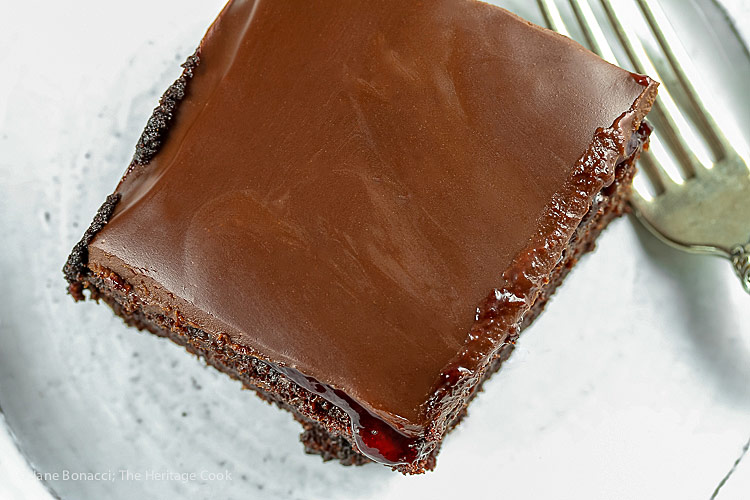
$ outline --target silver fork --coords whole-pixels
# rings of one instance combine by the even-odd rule
[[[643,182],[639,172],[631,204],[637,217],[653,234],[672,246],[689,252],[716,255],[729,259],[746,292],[750,293],[750,172],[745,152],[734,148],[707,108],[684,66],[690,62],[657,0],[634,0],[630,2],[603,0],[567,0],[568,6],[584,38],[579,41],[606,60],[639,73],[649,75],[662,83],[657,100],[649,117],[654,126],[650,150],[642,155],[640,164],[648,182]],[[553,0],[537,0],[548,28],[568,36],[575,26],[564,21],[557,3]],[[629,6],[647,27],[652,49],[662,53],[650,56],[644,46],[644,40],[624,21],[631,13]],[[598,8],[604,23],[598,20],[593,8]],[[621,57],[615,56],[614,49],[619,49]],[[621,46],[610,45],[610,38]]]

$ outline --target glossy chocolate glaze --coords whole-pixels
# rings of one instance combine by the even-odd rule
[[[597,192],[611,181],[615,163],[653,98],[655,86],[601,60],[570,40],[532,25],[503,10],[473,0],[321,2],[230,1],[199,47],[200,62],[160,149],[146,165],[134,164],[116,190],[121,198],[112,218],[90,244],[88,260],[123,277],[143,299],[180,313],[202,330],[224,333],[251,353],[341,394],[410,440],[441,431],[440,415],[461,403],[497,349],[512,339],[514,331]],[[393,462],[417,460],[422,452]]]

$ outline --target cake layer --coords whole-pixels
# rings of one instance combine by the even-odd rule
[[[532,307],[598,193],[613,182],[615,167],[655,97],[656,83],[608,64],[564,37],[532,25],[503,10],[474,0],[311,2],[233,1],[227,5],[148,124],[132,164],[96,224],[77,248],[66,271],[76,293],[91,271],[108,274],[145,308],[182,326],[219,338],[239,354],[261,361],[301,388],[323,394],[329,403],[352,408],[358,450],[383,463],[422,469],[500,351],[514,341],[523,318]]]

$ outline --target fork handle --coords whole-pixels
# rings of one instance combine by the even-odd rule
[[[730,257],[736,273],[740,279],[745,292],[750,293],[750,242],[743,245],[737,245],[731,252]]]

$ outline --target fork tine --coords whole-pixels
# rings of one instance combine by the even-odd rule
[[[565,24],[555,3],[554,0],[537,0],[537,3],[544,18],[545,23],[549,29],[550,29],[570,38],[570,34],[566,28]]]
[[[653,187],[654,192],[654,196],[658,196],[662,194],[666,191],[666,184],[664,178],[664,173],[658,163],[653,156],[653,155],[645,153],[641,155],[639,165]]]
[[[652,150],[643,153],[642,160],[643,171],[654,192],[653,196],[658,196],[677,184],[683,183],[679,170],[664,149],[657,135],[653,135],[652,140]],[[592,51],[605,58],[614,64],[618,64],[617,58],[612,51],[598,22],[595,17],[590,5],[584,0],[569,0],[577,21],[581,28]],[[569,33],[564,21],[557,6],[553,0],[537,0],[548,27],[562,33]],[[671,169],[665,168],[665,160]],[[670,127],[664,127],[668,130],[673,131]],[[667,122],[663,117],[662,121]],[[648,198],[651,198],[650,192]]]
[[[585,36],[590,49],[613,64],[619,64],[589,4],[584,0],[569,0],[577,21]],[[665,192],[669,187],[683,182],[678,173],[674,175],[667,172],[659,159],[664,160],[663,153],[660,157],[654,146],[651,152],[643,152],[642,159],[643,172],[650,183],[653,190],[653,196],[657,196]],[[569,32],[557,6],[553,0],[536,0],[539,6],[548,27],[558,32],[569,36]],[[651,193],[641,193],[641,197],[645,199],[652,199]],[[653,137],[653,146],[659,145],[658,137]]]
[[[616,57],[612,51],[601,28],[598,23],[588,2],[580,0],[569,0],[570,4],[578,22],[586,38],[589,48],[595,53],[612,64],[619,65]]]
[[[698,125],[703,133],[712,152],[718,160],[726,158],[728,141],[722,133],[696,91],[674,52],[673,47],[680,47],[680,41],[671,29],[670,25],[658,2],[654,2],[647,0],[636,0],[649,26],[693,108],[698,111],[697,115]]]
[[[619,64],[594,14],[587,0],[568,0],[571,6],[578,22],[592,50],[614,64]],[[668,137],[671,132],[672,136],[666,138],[673,143],[679,140],[679,134],[674,133],[674,126],[669,121],[669,117],[662,114],[661,120],[668,126],[663,127]],[[658,169],[665,170],[663,161],[657,161],[655,151],[650,154],[643,155],[650,157],[651,166],[654,170]],[[664,191],[665,183],[652,174],[648,176],[655,184],[657,192]],[[677,142],[677,146],[683,146],[677,150],[682,151],[683,155],[680,159],[684,161],[691,161],[688,154],[686,145]],[[667,172],[667,176],[679,183],[683,182],[679,174],[673,175]],[[661,126],[657,134],[664,133]],[[694,172],[687,171],[689,176]]]
[[[611,24],[631,63],[636,71],[643,74],[648,74],[661,81],[662,85],[652,113],[663,122],[659,128],[659,132],[663,135],[678,160],[678,164],[685,173],[686,178],[694,177],[700,166],[711,168],[713,161],[705,155],[699,159],[694,150],[701,144],[683,114],[680,112],[662,78],[649,58],[639,39],[627,30],[620,20],[616,9],[610,0],[600,0],[608,19]],[[683,136],[687,136],[687,143]],[[688,147],[688,143],[695,147]]]

